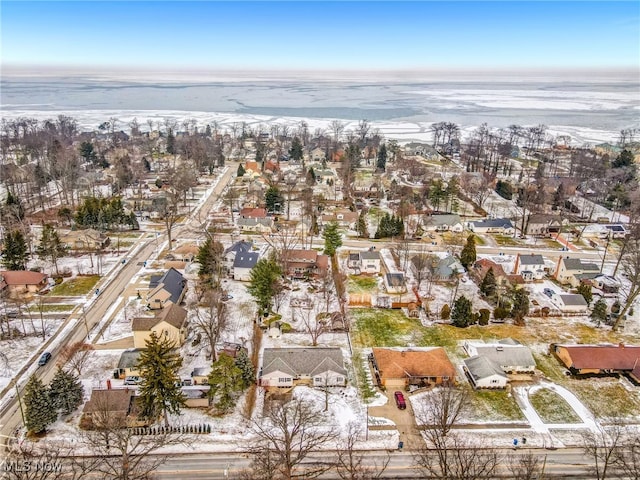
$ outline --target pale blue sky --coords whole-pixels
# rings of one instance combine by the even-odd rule
[[[1,2],[2,60],[4,65],[156,68],[245,69],[399,69],[460,68],[479,69],[496,68],[640,68],[640,2],[556,2],[552,1],[530,2],[327,2],[138,2],[10,2]]]

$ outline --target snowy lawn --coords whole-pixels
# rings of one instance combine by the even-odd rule
[[[422,327],[417,320],[407,318],[401,310],[381,309],[364,308],[362,309],[351,309],[350,313],[353,318],[353,322],[354,328],[352,332],[352,338],[355,346],[363,347],[382,346],[403,346],[409,344],[414,338],[414,333],[419,333]]]
[[[535,390],[532,389],[529,393],[529,399],[538,414],[545,423],[560,423],[564,424],[571,423],[582,423],[580,418],[569,404],[560,396],[551,390],[544,388],[540,388]]]

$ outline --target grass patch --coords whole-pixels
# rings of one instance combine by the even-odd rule
[[[573,392],[596,417],[601,418],[624,417],[637,418],[640,407],[640,401],[637,395],[629,391],[616,378],[590,378],[592,379],[571,380],[569,387]]]
[[[356,349],[352,358],[354,364],[358,388],[364,401],[366,401],[372,398],[376,395],[376,391],[373,387],[367,373],[365,360],[361,351]]]
[[[554,250],[559,249],[563,247],[560,243],[553,239],[546,238],[538,240],[541,245],[545,248],[554,249]]]
[[[54,296],[78,296],[87,294],[92,290],[100,279],[100,275],[90,275],[88,276],[79,276],[66,281],[61,284],[54,287],[51,291],[49,295]]]
[[[462,233],[448,232],[441,232],[440,235],[444,244],[449,245],[463,245],[466,241],[467,236]]]
[[[565,384],[568,378],[565,374],[565,369],[553,355],[549,354],[538,354],[534,353],[533,355],[536,362],[537,367],[543,374],[546,378],[556,383]]]
[[[348,293],[367,293],[377,289],[378,283],[377,277],[365,276],[349,276],[348,283]]]
[[[66,304],[43,304],[41,305],[32,305],[29,307],[29,311],[34,312],[52,313],[53,312],[67,312],[72,310],[76,305]]]
[[[423,327],[416,321],[408,318],[399,310],[372,309],[368,308],[365,309],[352,309],[350,313],[354,316],[355,322],[355,328],[352,334],[354,345],[360,347],[402,346],[407,344],[407,336]]]
[[[531,403],[541,418],[546,423],[581,423],[581,419],[564,399],[553,391],[545,388],[546,389],[540,389],[529,395]]]
[[[480,390],[478,391],[472,391],[470,395],[470,406],[472,410],[472,419],[491,422],[492,421],[517,421],[524,420],[525,418],[514,397],[503,390],[498,390],[490,391]]]
[[[517,240],[512,237],[503,235],[495,235],[494,238],[497,244],[501,246],[518,246],[521,244]]]

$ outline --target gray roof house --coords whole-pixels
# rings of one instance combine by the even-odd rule
[[[483,356],[495,363],[506,373],[516,372],[521,373],[533,373],[535,369],[536,364],[529,348],[511,339],[506,339],[496,342],[486,343],[481,340],[470,340],[464,342],[463,347],[470,356]]]
[[[538,254],[518,254],[515,262],[513,274],[522,276],[525,281],[542,280],[546,274],[545,270],[546,266],[545,260],[543,256]]]
[[[558,262],[554,276],[561,284],[569,284],[575,288],[584,280],[592,280],[600,274],[600,268],[596,263],[584,262],[578,258],[560,257]]]
[[[442,215],[430,215],[423,217],[423,225],[425,230],[430,231],[446,231],[463,232],[464,227],[459,215],[453,214],[444,214]]]
[[[485,356],[474,356],[463,360],[464,365],[463,368],[474,388],[505,388],[508,382],[508,377],[498,363]]]
[[[477,233],[490,233],[511,234],[515,232],[515,228],[510,219],[502,218],[498,218],[496,219],[484,219],[484,220],[468,222],[468,227],[470,231]]]
[[[292,387],[299,384],[306,384],[314,386],[346,386],[347,371],[344,367],[342,349],[335,348],[309,347],[311,348],[265,348],[263,352],[263,359],[259,377],[259,385],[266,387]]]
[[[159,309],[164,307],[166,303],[180,304],[186,291],[187,282],[184,278],[182,274],[173,268],[171,268],[162,275],[153,275],[150,280],[149,287],[150,290],[147,295],[147,307],[151,309]]]
[[[139,376],[139,372],[137,368],[138,359],[143,349],[138,348],[136,349],[129,349],[124,351],[121,355],[118,363],[117,368],[113,375],[118,378],[123,378],[127,376]]]
[[[551,301],[558,306],[559,309],[564,313],[586,313],[588,309],[588,304],[584,298],[581,294],[556,294],[551,297]]]
[[[246,232],[256,232],[267,233],[272,231],[273,226],[274,222],[272,217],[268,217],[266,218],[238,218],[236,222],[241,231]]]
[[[233,276],[234,280],[246,281],[250,281],[250,273],[257,263],[259,259],[259,252],[242,252],[236,254],[233,265]]]
[[[458,259],[450,255],[440,260],[435,264],[431,268],[433,281],[449,281],[453,279],[457,276],[465,272],[464,268],[461,264]]]

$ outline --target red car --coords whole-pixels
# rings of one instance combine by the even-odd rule
[[[394,396],[396,404],[399,409],[406,409],[406,402],[403,393],[399,391],[395,391],[397,392],[394,392]]]

